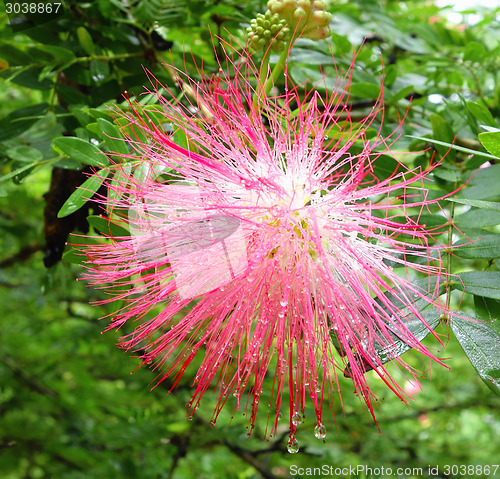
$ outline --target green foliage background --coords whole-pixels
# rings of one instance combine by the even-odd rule
[[[123,103],[123,94],[140,95],[148,81],[144,69],[175,90],[175,75],[161,63],[168,62],[197,76],[192,57],[209,72],[217,70],[212,35],[243,38],[244,28],[257,13],[265,11],[265,2],[142,0],[138,1],[98,0],[91,2],[65,1],[60,17],[13,33],[6,15],[0,16],[0,349],[0,478],[220,478],[289,477],[289,465],[342,467],[352,465],[423,468],[423,474],[409,472],[401,477],[429,477],[428,466],[439,466],[442,478],[445,465],[485,465],[499,463],[500,401],[488,388],[498,391],[499,365],[499,321],[483,324],[478,332],[457,318],[437,327],[447,349],[427,338],[426,345],[435,348],[452,370],[435,365],[408,408],[374,379],[374,390],[380,399],[379,430],[371,422],[353,393],[349,379],[342,379],[344,412],[337,403],[335,423],[328,423],[326,444],[314,437],[311,413],[299,429],[300,454],[290,455],[286,450],[287,426],[265,442],[266,417],[260,417],[251,440],[246,437],[246,417],[228,408],[214,427],[207,424],[216,398],[208,398],[191,421],[186,419],[184,405],[190,397],[189,377],[170,395],[167,381],[150,391],[156,373],[137,367],[138,361],[114,347],[123,331],[101,334],[107,323],[97,319],[111,311],[88,303],[101,296],[75,280],[82,271],[70,251],[57,263],[57,240],[48,254],[44,236],[44,206],[46,234],[53,238],[61,230],[87,227],[84,216],[100,214],[95,207],[78,198],[75,209],[84,213],[61,226],[54,217],[71,192],[69,185],[92,160],[80,154],[68,155],[61,136],[78,137],[89,145],[90,138],[98,138],[94,149],[114,150],[100,127],[112,121],[107,105]],[[333,34],[329,42],[300,42],[292,52],[291,70],[294,80],[312,85],[320,78],[319,65],[330,80],[335,78],[330,47],[341,72],[349,66],[353,49],[369,36],[358,57],[352,88],[353,115],[361,118],[379,93],[380,75],[384,73],[385,119],[383,134],[391,134],[413,97],[397,150],[417,152],[405,161],[426,165],[432,153],[446,155],[431,184],[432,193],[441,196],[468,180],[467,186],[443,206],[455,217],[454,241],[464,241],[451,258],[452,273],[457,273],[452,300],[467,315],[488,321],[500,313],[500,132],[497,128],[500,115],[500,27],[494,20],[499,10],[469,9],[462,24],[451,24],[445,16],[451,12],[423,1],[402,2],[358,0],[331,4]],[[429,366],[411,351],[404,355],[407,362],[428,372]],[[392,172],[390,156],[377,162],[378,176]],[[424,220],[437,226],[445,222],[435,212]],[[60,193],[51,206],[44,194],[50,189]],[[43,257],[57,264],[46,269]],[[90,233],[100,228],[91,218]],[[466,245],[465,237],[481,240]],[[492,471],[474,477],[493,477]],[[476,366],[477,375],[462,346]],[[406,381],[395,368],[394,375]],[[489,160],[489,168],[478,167]]]

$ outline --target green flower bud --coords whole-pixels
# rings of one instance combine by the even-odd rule
[[[312,4],[310,0],[297,0],[297,6],[305,10],[310,10],[312,6]]]
[[[293,13],[294,18],[299,22],[306,19],[308,15],[307,15],[306,11],[302,8],[296,8]]]
[[[280,15],[272,12],[269,10],[264,14],[258,14],[257,17],[250,22],[250,27],[247,28],[246,31],[250,38],[250,46],[255,50],[266,49],[271,45],[272,50],[277,52],[282,50],[289,35],[289,29],[286,25],[286,21],[280,17]]]
[[[267,4],[269,11],[285,20],[291,31],[298,31],[303,37],[317,40],[328,37],[331,33],[329,26],[331,19],[331,14],[326,11],[327,6],[325,0],[269,0]]]
[[[327,5],[325,1],[321,0],[315,0],[313,3],[313,9],[318,10],[322,10],[326,11],[327,7]]]

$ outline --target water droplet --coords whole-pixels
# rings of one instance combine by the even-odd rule
[[[324,439],[326,435],[326,428],[323,424],[319,424],[315,427],[314,434],[317,439]]]
[[[287,446],[287,449],[290,454],[294,454],[298,453],[299,449],[299,445],[297,440],[295,438],[290,440]]]
[[[287,300],[283,300],[281,301],[280,302],[281,306],[286,307],[288,305],[288,301]]]
[[[297,426],[302,423],[302,417],[300,413],[299,412],[295,412],[292,416],[292,424],[295,426]]]

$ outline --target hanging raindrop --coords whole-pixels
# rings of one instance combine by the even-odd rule
[[[301,424],[302,422],[302,417],[300,413],[299,412],[295,412],[292,417],[292,424],[295,426],[297,426]]]
[[[319,424],[315,427],[314,432],[314,434],[317,439],[324,439],[326,436],[326,428],[323,424]]]
[[[294,454],[298,453],[299,449],[299,445],[297,440],[294,438],[290,440],[287,446],[287,449],[290,454]]]

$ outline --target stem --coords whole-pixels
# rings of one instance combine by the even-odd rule
[[[101,55],[95,55],[83,57],[77,57],[71,60],[65,65],[65,69],[75,63],[79,63],[86,62],[94,60],[107,61],[107,62],[111,61],[124,59],[143,56],[143,52],[136,52],[134,53],[129,53],[119,54],[111,56]],[[34,63],[27,65],[19,65],[8,67],[2,70],[1,69],[2,73],[19,72],[27,70],[31,68],[37,68],[44,67],[50,64],[50,63],[54,63],[54,68],[64,62],[53,60],[51,61]]]
[[[266,52],[262,61],[261,67],[259,73],[259,86],[263,85],[262,84],[262,79],[267,77],[267,74],[269,66],[269,62],[271,54],[271,52],[269,48]],[[255,101],[255,96],[254,99]]]
[[[271,75],[262,86],[262,80],[267,77],[270,54],[270,49],[266,52],[260,70],[259,84],[253,98],[253,106],[256,111],[260,108],[261,103],[269,93],[272,87],[276,82],[280,74],[283,70],[283,66],[286,62],[288,55],[290,42],[289,41],[284,44],[283,49],[277,62],[274,67]]]
[[[254,110],[258,111],[259,107],[259,100],[264,94],[264,89],[265,85],[263,85],[263,79],[267,77],[268,70],[269,66],[269,61],[272,49],[268,48],[264,55],[259,73],[259,76],[257,89],[254,94],[252,103]]]
[[[286,42],[284,45],[283,50],[276,64],[273,69],[272,75],[266,82],[264,86],[264,92],[266,96],[272,87],[276,82],[280,73],[282,72],[282,67],[286,62],[288,56],[290,43]]]
[[[451,247],[452,242],[453,228],[453,219],[454,215],[455,203],[451,201],[450,214],[450,223],[448,233],[448,239],[447,241],[448,247]],[[447,278],[446,286],[447,289],[446,294],[446,310],[449,312],[451,299],[451,295],[449,290],[450,284],[449,280]],[[447,251],[448,256],[447,261],[447,265],[446,269],[447,277],[450,274],[452,265],[452,254],[449,248]],[[457,187],[455,182],[455,189]]]

